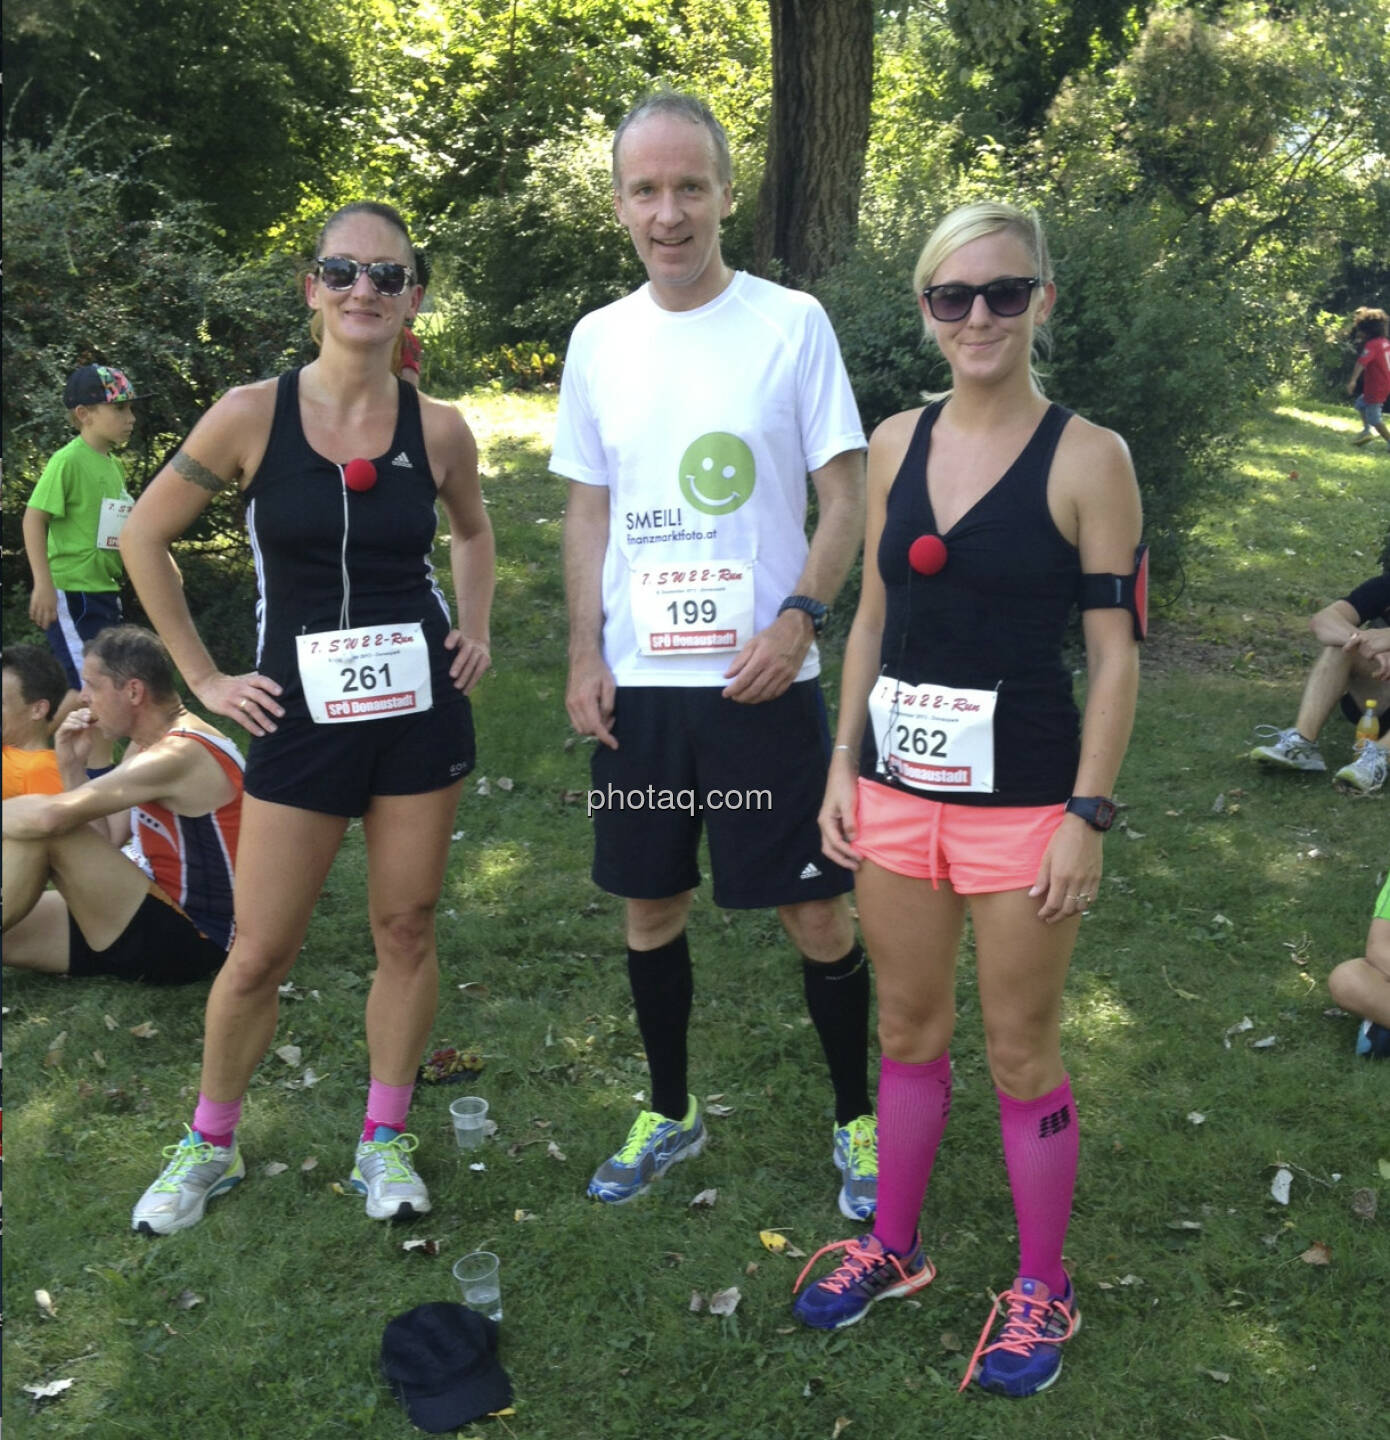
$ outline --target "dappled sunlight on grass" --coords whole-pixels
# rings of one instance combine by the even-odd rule
[[[1292,405],[1278,406],[1274,412],[1277,416],[1294,420],[1301,423],[1315,425],[1331,430],[1343,431],[1355,421],[1351,418],[1354,414],[1349,405],[1346,409],[1310,409]]]

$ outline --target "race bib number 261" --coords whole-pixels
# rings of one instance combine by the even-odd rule
[[[296,635],[299,671],[311,717],[318,724],[362,721],[405,713],[420,713],[433,708],[428,648],[419,622],[399,625]]]

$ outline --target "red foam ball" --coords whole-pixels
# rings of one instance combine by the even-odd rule
[[[344,481],[348,488],[359,493],[370,490],[378,482],[377,469],[372,461],[362,458],[357,458],[348,462],[344,469]]]
[[[938,573],[945,566],[948,556],[947,547],[940,537],[934,534],[924,534],[915,539],[909,548],[908,556],[911,567],[920,574],[929,576]]]

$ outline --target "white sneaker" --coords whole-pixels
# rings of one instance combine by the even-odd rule
[[[410,1219],[429,1212],[432,1207],[425,1184],[407,1158],[418,1146],[417,1136],[407,1133],[398,1134],[381,1125],[376,1132],[378,1139],[359,1143],[349,1184],[366,1198],[366,1212],[370,1218],[381,1220]]]
[[[1250,753],[1250,758],[1280,768],[1312,772],[1325,772],[1326,765],[1315,741],[1306,740],[1294,726],[1283,730],[1270,726],[1256,726],[1255,735],[1270,737],[1268,743],[1257,745]]]
[[[150,1235],[170,1234],[192,1226],[202,1218],[208,1201],[239,1183],[245,1177],[245,1166],[234,1137],[231,1147],[217,1147],[203,1140],[198,1132],[187,1128],[184,1138],[175,1145],[164,1147],[163,1154],[169,1163],[136,1204],[132,1213],[133,1231]]]
[[[1390,759],[1380,746],[1366,741],[1350,763],[1336,772],[1333,783],[1338,789],[1348,793],[1372,794],[1383,786],[1390,770]]]

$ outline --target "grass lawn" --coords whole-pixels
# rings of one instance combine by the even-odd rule
[[[370,971],[360,828],[350,830],[282,1005],[275,1047],[298,1046],[294,1065],[271,1053],[255,1076],[241,1133],[249,1179],[189,1232],[153,1241],[129,1232],[129,1212],[195,1100],[204,986],[178,992],[7,975],[9,1218],[3,1394],[11,1435],[206,1440],[416,1435],[376,1374],[381,1331],[391,1315],[454,1294],[449,1265],[469,1248],[502,1255],[503,1358],[516,1387],[515,1413],[461,1433],[560,1440],[1005,1436],[1283,1440],[1370,1434],[1385,1421],[1390,1264],[1390,1067],[1353,1058],[1353,1021],[1327,1012],[1326,972],[1360,950],[1390,847],[1387,799],[1339,797],[1323,777],[1263,774],[1245,759],[1254,723],[1291,724],[1312,644],[1303,619],[1376,569],[1390,511],[1390,456],[1351,450],[1349,410],[1279,407],[1256,425],[1223,508],[1195,530],[1182,589],[1159,595],[1135,735],[1119,786],[1124,824],[1109,837],[1101,899],[1083,925],[1063,1025],[1082,1131],[1082,1165],[1067,1252],[1085,1320],[1056,1387],[1026,1406],[954,1390],[995,1290],[1013,1277],[1015,1237],[970,963],[961,967],[955,1104],[923,1222],[939,1277],[920,1299],[881,1307],[856,1328],[831,1337],[794,1326],[788,1302],[800,1261],[764,1249],[758,1231],[776,1227],[804,1253],[850,1233],[836,1211],[829,1086],[800,995],[799,969],[773,916],[694,905],[693,1086],[724,1107],[707,1150],[633,1205],[611,1210],[585,1200],[588,1173],[624,1137],[646,1079],[620,949],[620,905],[588,882],[587,746],[573,741],[563,708],[565,629],[559,549],[564,486],[544,473],[554,401],[524,396],[469,396],[500,553],[494,672],[476,697],[481,766],[465,797],[441,910],[442,1001],[433,1043],[477,1050],[485,1067],[472,1083],[500,1126],[474,1171],[452,1146],[446,1106],[461,1088],[421,1086],[412,1119],[435,1211],[406,1230],[373,1224],[339,1187],[350,1167],[367,1079],[361,1010]],[[1323,739],[1330,764],[1349,752],[1350,727],[1334,717]],[[742,1302],[725,1318],[691,1304],[735,1285]],[[62,1396],[37,1406],[20,1387],[72,1378]],[[1287,1206],[1269,1195],[1280,1164],[1294,1176]],[[1380,1191],[1378,1216],[1353,1213],[1356,1191]],[[437,1257],[401,1248],[411,1236],[438,1240]]]

